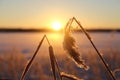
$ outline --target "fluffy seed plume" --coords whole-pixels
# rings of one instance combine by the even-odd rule
[[[71,36],[69,32],[65,32],[64,41],[63,42],[63,46],[64,48],[73,60],[77,65],[78,67],[83,68],[86,70],[90,69],[89,68],[84,62],[84,60],[82,60],[82,59],[77,48],[75,43],[76,43],[74,38]]]

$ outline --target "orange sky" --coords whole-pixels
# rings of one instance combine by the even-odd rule
[[[120,22],[119,24],[120,18],[120,0],[82,0],[0,0],[0,28],[49,28],[54,21],[60,21],[63,27],[71,17],[75,16],[81,23],[85,28],[111,28],[116,29],[120,28]]]

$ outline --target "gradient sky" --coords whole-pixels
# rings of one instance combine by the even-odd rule
[[[107,28],[120,29],[120,0],[0,0],[0,28],[46,28],[51,26],[52,22],[56,20],[61,22],[63,26],[64,26],[69,19],[70,18],[74,16],[78,19],[85,28]]]

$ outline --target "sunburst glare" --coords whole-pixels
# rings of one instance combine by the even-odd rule
[[[57,21],[56,21],[52,23],[52,29],[56,31],[58,31],[62,29],[61,23]]]

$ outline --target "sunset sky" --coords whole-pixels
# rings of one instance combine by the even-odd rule
[[[0,28],[49,28],[54,21],[59,21],[63,27],[65,25],[69,19],[69,18],[73,17],[73,16],[77,18],[85,28],[90,28],[88,29],[95,28],[105,28],[120,29],[120,0],[0,0]]]

